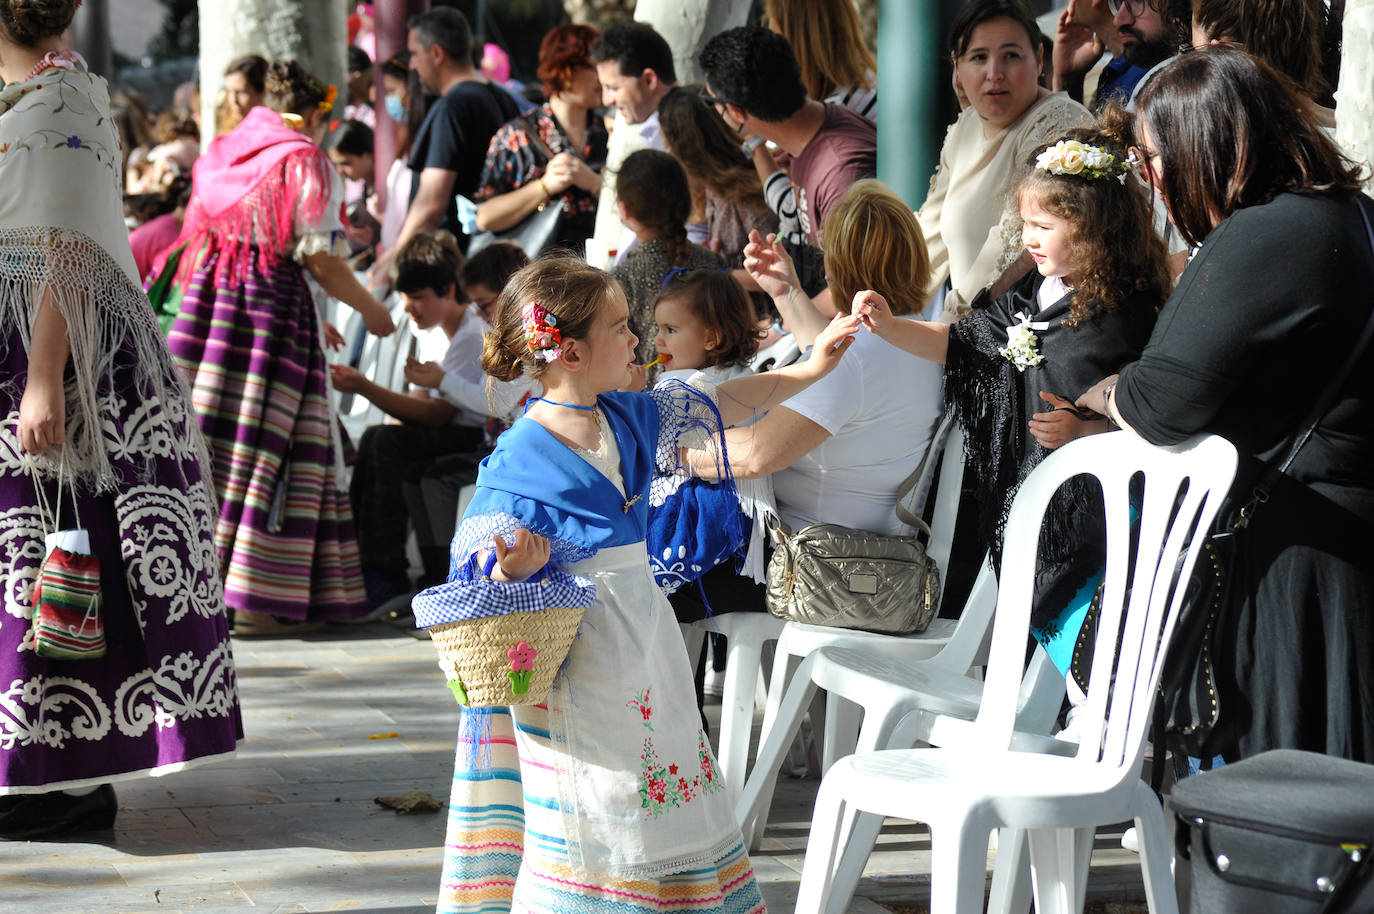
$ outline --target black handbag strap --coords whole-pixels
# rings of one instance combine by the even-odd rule
[[[517,118],[524,127],[530,143],[544,158],[546,163],[552,159],[555,155],[543,140],[534,122],[523,115]]]
[[[1366,350],[1368,342],[1374,334],[1374,305],[1371,310],[1359,337],[1349,352],[1340,369],[1334,374],[1322,393],[1315,401],[1300,431],[1293,439],[1282,462],[1276,466],[1272,464],[1254,488],[1252,499],[1241,510],[1234,526],[1239,529],[1245,527],[1257,506],[1267,501],[1274,485],[1280,476],[1286,472],[1327,414],[1341,388]],[[1374,256],[1374,228],[1365,207],[1356,196],[1356,205],[1365,227],[1371,250]]]

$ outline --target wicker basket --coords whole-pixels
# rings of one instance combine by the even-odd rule
[[[523,612],[438,624],[428,629],[439,655],[439,664],[460,704],[466,707],[533,705],[544,703],[556,675],[572,645],[585,610],[581,608],[548,608],[537,611]]]

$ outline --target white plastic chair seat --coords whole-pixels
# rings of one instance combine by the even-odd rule
[[[900,706],[910,701],[918,702],[922,708],[936,714],[947,714],[972,720],[976,714],[983,692],[983,683],[970,677],[949,671],[929,662],[914,664],[905,663],[853,648],[825,647],[814,653],[810,679],[820,688],[840,692],[848,699],[865,705]]]

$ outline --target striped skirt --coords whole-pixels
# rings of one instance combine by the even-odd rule
[[[567,847],[549,757],[555,750],[549,743],[545,707],[519,708],[515,719],[506,708],[492,711],[489,743],[477,753],[485,764],[470,768],[468,746],[459,745],[447,829],[443,873],[437,910],[441,914],[578,914],[612,910],[629,914],[688,911],[706,914],[755,914],[766,910],[747,853],[741,843],[719,856],[713,864],[653,879],[626,879],[576,872],[567,862]]]
[[[299,265],[282,259],[269,277],[257,272],[255,251],[245,280],[214,282],[217,254],[206,255],[187,286],[178,318],[169,332],[168,345],[190,384],[193,404],[212,457],[214,481],[221,507],[214,540],[225,576],[225,600],[230,608],[300,621],[356,616],[366,610],[356,538],[346,488],[336,469],[332,440],[333,418],[327,394],[326,365],[315,307]]]

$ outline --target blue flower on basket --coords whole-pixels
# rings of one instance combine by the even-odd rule
[[[534,661],[538,654],[538,650],[528,645],[526,641],[520,641],[516,647],[507,651],[511,669],[507,674],[511,681],[511,690],[514,695],[528,694]]]

